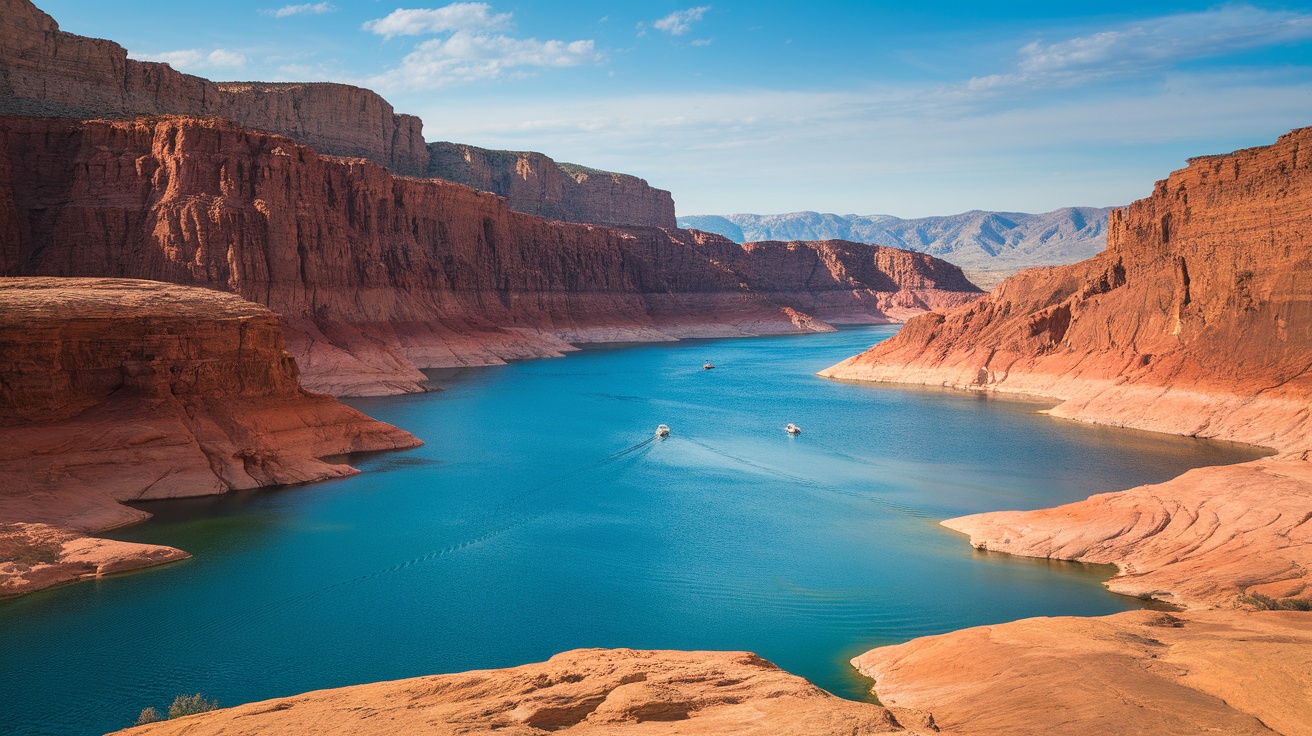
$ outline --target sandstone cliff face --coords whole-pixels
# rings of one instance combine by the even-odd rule
[[[0,112],[82,118],[169,114],[226,116],[249,128],[284,134],[327,154],[368,158],[404,175],[422,176],[429,159],[419,118],[395,114],[391,105],[373,91],[340,84],[217,83],[175,71],[166,64],[132,60],[121,46],[111,41],[87,38],[59,31],[58,23],[27,0],[0,0]]]
[[[1312,388],[1312,248],[1304,233],[1312,215],[1312,162],[1298,150],[1312,142],[1312,128],[1283,135],[1275,145],[1197,160],[1158,184],[1152,196],[1111,214],[1107,252],[1073,266],[1028,270],[1007,281],[986,298],[958,311],[914,319],[896,338],[824,372],[835,377],[926,383],[1053,396],[1065,402],[1053,412],[1065,417],[1183,434],[1218,437],[1301,452],[1312,445],[1312,421],[1305,407]]]
[[[1110,583],[1114,589],[1196,605],[1226,603],[1245,590],[1307,599],[1312,591],[1304,582],[1312,565],[1312,543],[1305,526],[1312,513],[1312,476],[1307,463],[1312,437],[1312,249],[1305,232],[1312,219],[1312,163],[1299,151],[1312,142],[1312,128],[1283,135],[1274,145],[1192,160],[1187,168],[1158,183],[1152,196],[1111,214],[1108,251],[1078,265],[1022,271],[979,302],[949,312],[913,318],[897,337],[822,373],[837,378],[934,384],[970,389],[1051,396],[1063,401],[1050,413],[1079,420],[1239,441],[1276,448],[1280,457],[1236,467],[1195,471],[1169,483],[1103,496],[1049,511],[989,514],[944,522],[970,534],[976,547],[1024,554],[1117,563],[1122,575]]]
[[[84,534],[139,521],[149,515],[117,502],[200,495],[339,477],[355,473],[351,467],[319,459],[351,452],[412,447],[419,442],[406,432],[372,420],[326,396],[307,393],[299,385],[296,364],[286,352],[278,317],[267,309],[222,292],[130,279],[0,279],[0,551],[0,595],[15,594],[62,582],[176,559],[184,553],[163,548],[87,539]]]
[[[511,210],[559,221],[611,225],[626,225],[677,228],[674,203],[670,192],[650,187],[646,181],[629,175],[606,172],[570,164],[560,164],[540,153],[489,150],[462,144],[440,142],[429,144],[428,176],[456,182],[505,197]]]
[[[421,733],[455,734],[496,733],[511,736],[534,736],[551,732],[569,734],[723,734],[771,736],[862,736],[903,731],[887,711],[878,706],[839,699],[747,652],[667,652],[622,650],[567,651],[546,662],[512,668],[433,676],[314,692],[288,698],[245,705],[122,731],[126,734],[250,735],[276,733],[289,735],[330,733],[357,736]]]
[[[1191,736],[1204,733],[1300,736],[1312,735],[1312,615],[1287,612],[1246,612],[1233,610],[1168,614],[1143,610],[1098,618],[1042,618],[964,630],[874,650],[852,660],[857,669],[873,679],[879,700],[896,714],[912,709],[932,718],[943,734],[968,736],[1046,736],[1064,733],[1085,736]]]
[[[686,336],[728,336],[830,329],[822,320],[887,322],[927,309],[946,308],[979,297],[957,268],[920,254],[847,243],[738,245],[715,235],[653,228],[614,229],[552,222],[509,211],[503,199],[449,182],[401,178],[368,161],[324,157],[283,137],[256,133],[217,119],[154,118],[123,122],[6,118],[0,120],[0,274],[145,278],[229,290],[281,314],[306,387],[342,395],[418,391],[424,378],[417,368],[500,363],[507,359],[559,355],[571,342],[670,339]]]

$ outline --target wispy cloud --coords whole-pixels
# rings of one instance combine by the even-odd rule
[[[368,79],[367,83],[389,90],[426,90],[475,81],[496,79],[513,73],[526,74],[533,68],[554,68],[578,66],[599,61],[603,58],[592,40],[565,41],[515,37],[491,32],[512,27],[512,13],[495,13],[487,3],[460,2],[432,10],[398,10],[385,17],[365,23],[362,29],[389,38],[401,35],[448,35],[420,42],[394,69]]]
[[[512,18],[511,13],[493,13],[490,4],[478,2],[457,2],[437,9],[398,9],[385,17],[363,23],[362,29],[389,39],[397,36],[428,35],[459,31],[488,31],[501,30],[510,26]]]
[[[711,6],[700,6],[684,10],[676,11],[652,23],[654,28],[677,36],[687,33],[698,20],[699,22]]]
[[[1201,12],[1169,15],[1050,43],[1037,40],[1020,47],[1015,69],[1009,72],[974,78],[967,85],[974,91],[996,90],[1023,85],[1072,86],[1114,78],[1157,72],[1178,62],[1223,56],[1237,52],[1312,39],[1312,15],[1285,11],[1270,11],[1247,5],[1229,5]]]
[[[264,14],[279,18],[283,18],[300,15],[319,15],[333,12],[337,9],[331,2],[320,2],[316,3],[310,3],[287,5],[276,9],[260,11]]]
[[[166,63],[181,71],[201,73],[201,72],[238,69],[244,67],[248,60],[244,54],[226,49],[216,49],[206,52],[195,48],[162,52],[130,52],[129,56],[136,60]]]

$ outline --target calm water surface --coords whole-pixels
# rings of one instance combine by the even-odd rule
[[[567,358],[437,375],[443,393],[351,402],[375,417],[411,430],[428,444],[414,451],[355,458],[363,476],[314,486],[146,506],[157,519],[113,536],[182,547],[196,556],[187,562],[0,602],[0,734],[95,734],[129,725],[143,706],[163,707],[178,693],[200,691],[226,705],[349,684],[536,661],[578,646],[752,650],[842,696],[861,698],[868,687],[845,662],[867,648],[959,628],[1039,615],[1106,614],[1138,605],[1099,586],[1111,569],[981,554],[936,521],[984,510],[1043,507],[1175,476],[1188,468],[1255,457],[1237,446],[1075,424],[1036,414],[1041,405],[948,392],[853,385],[819,379],[811,374],[892,334],[894,328],[868,328],[818,336],[712,341],[585,351]],[[662,421],[674,429],[667,440],[646,442]],[[805,428],[798,438],[781,431],[788,421]]]

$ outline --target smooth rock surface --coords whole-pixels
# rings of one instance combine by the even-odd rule
[[[347,687],[250,704],[118,732],[136,735],[176,735],[336,734],[355,736],[402,734],[459,734],[492,733],[526,736],[551,732],[574,734],[728,734],[786,736],[849,734],[855,736],[903,731],[889,713],[880,706],[841,700],[747,652],[680,652],[593,649],[566,652],[541,663],[500,670],[477,671]]]
[[[932,718],[942,733],[976,736],[1036,736],[1063,733],[1085,736],[1191,736],[1202,733],[1301,736],[1312,735],[1312,613],[1254,612],[1214,610],[1171,614],[1140,610],[1101,618],[1039,618],[959,631],[873,650],[854,659],[852,664],[875,681],[875,693],[895,714],[910,710]]]
[[[351,452],[412,447],[420,443],[409,434],[300,387],[295,361],[286,353],[279,319],[268,309],[223,292],[146,281],[106,279],[0,278],[0,546],[7,550],[0,562],[0,595],[23,593],[61,582],[165,562],[185,556],[178,550],[80,538],[85,534],[147,519],[147,514],[117,502],[213,494],[234,490],[314,481],[354,474],[352,467],[319,459]]]

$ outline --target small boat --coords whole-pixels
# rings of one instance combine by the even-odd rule
[[[670,436],[670,428],[664,424],[659,424],[654,435],[658,438],[664,438]]]
[[[708,361],[702,366],[704,370],[708,370],[716,368],[714,364]]]
[[[800,435],[802,429],[796,425],[792,423],[786,424],[785,431],[792,435]]]

